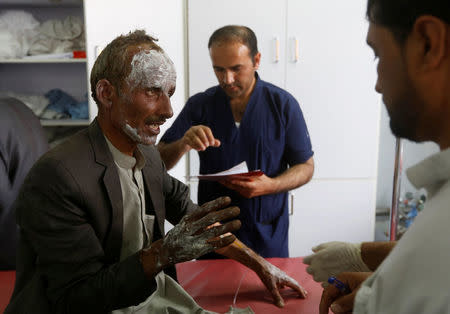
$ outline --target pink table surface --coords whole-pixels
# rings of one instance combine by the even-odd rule
[[[0,271],[0,313],[3,313],[7,305],[8,304],[14,288],[15,278],[15,271]]]
[[[253,271],[232,260],[205,260],[193,261],[177,264],[178,281],[200,306],[207,310],[223,313],[227,312],[231,305],[238,308],[245,308],[249,305],[255,313],[292,313],[313,314],[318,313],[321,296],[323,290],[319,283],[315,282],[310,275],[306,273],[306,265],[302,263],[302,258],[270,258],[266,259],[296,280],[308,291],[307,299],[301,299],[291,288],[285,288],[280,291],[285,303],[285,307],[281,309],[272,304],[272,297],[259,278]],[[233,302],[236,297],[235,304]]]
[[[241,308],[250,306],[255,313],[290,313],[317,314],[322,292],[320,284],[316,283],[306,271],[306,266],[302,262],[302,258],[268,258],[267,260],[284,271],[299,282],[308,292],[307,299],[300,299],[291,289],[287,288],[280,290],[285,302],[285,307],[281,309],[273,305],[271,296],[255,273],[244,266],[232,260],[206,260],[186,262],[177,265],[178,280],[187,292],[195,299],[197,303],[205,309],[221,313],[228,311],[230,306]],[[8,303],[14,287],[15,271],[0,271],[0,314],[4,311]],[[232,302],[236,298],[235,303]]]

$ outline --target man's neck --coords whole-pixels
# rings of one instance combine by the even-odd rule
[[[105,121],[99,117],[97,117],[102,132],[111,143],[115,147],[120,151],[126,155],[133,156],[136,149],[137,145],[120,132],[110,124]]]
[[[230,101],[230,105],[236,122],[240,122],[245,112],[246,107],[254,90],[256,83],[256,77],[254,77],[252,84],[247,93],[239,97],[231,98]]]
[[[450,116],[450,94],[447,89],[442,101],[442,105],[443,111],[441,118],[442,129],[441,130],[441,136],[439,139],[438,145],[439,145],[442,151],[448,148],[450,148],[450,122],[449,124]],[[447,79],[446,83],[448,87],[448,85],[449,81]]]

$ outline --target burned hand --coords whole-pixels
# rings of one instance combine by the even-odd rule
[[[179,224],[167,233],[162,242],[161,253],[166,256],[168,264],[173,264],[190,260],[228,245],[236,239],[234,235],[230,234],[226,235],[227,233],[235,231],[239,229],[241,225],[240,220],[234,220],[225,224],[208,228],[215,223],[224,220],[228,220],[237,216],[240,212],[238,207],[229,207],[221,209],[230,203],[229,197],[222,197],[205,204],[198,210],[183,217]]]

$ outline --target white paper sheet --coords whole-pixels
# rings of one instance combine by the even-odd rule
[[[263,172],[259,170],[252,171],[248,171],[248,167],[245,161],[244,161],[227,170],[219,172],[212,174],[201,174],[195,177],[202,180],[213,180],[213,181],[229,177],[236,176],[259,176],[263,174]]]

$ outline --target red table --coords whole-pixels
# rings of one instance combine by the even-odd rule
[[[310,275],[306,273],[306,265],[302,263],[302,258],[267,258],[270,262],[298,281],[307,291],[308,295],[306,299],[299,298],[293,290],[289,288],[282,289],[281,294],[285,302],[285,307],[281,309],[272,304],[272,297],[259,278],[253,271],[232,260],[205,260],[193,261],[177,264],[178,281],[200,306],[207,310],[223,313],[227,312],[231,305],[238,308],[245,308],[249,305],[255,313],[292,313],[313,314],[318,313],[320,300],[323,289],[320,284],[315,282]]]
[[[254,272],[242,265],[232,260],[205,260],[188,262],[177,264],[177,270],[179,282],[196,301],[199,305],[208,310],[225,313],[231,305],[240,308],[250,306],[255,313],[292,313],[317,314],[322,291],[320,284],[314,282],[311,276],[306,273],[306,266],[302,262],[302,258],[268,258],[269,261],[284,271],[299,282],[308,292],[308,298],[300,299],[291,289],[286,288],[281,291],[286,306],[282,309],[278,308],[272,303],[272,297]],[[0,314],[4,311],[8,303],[14,287],[15,271],[1,271],[0,276]],[[232,303],[236,296],[235,304]]]
[[[15,278],[15,271],[0,271],[0,313],[3,313],[7,305],[8,304],[14,288]]]

